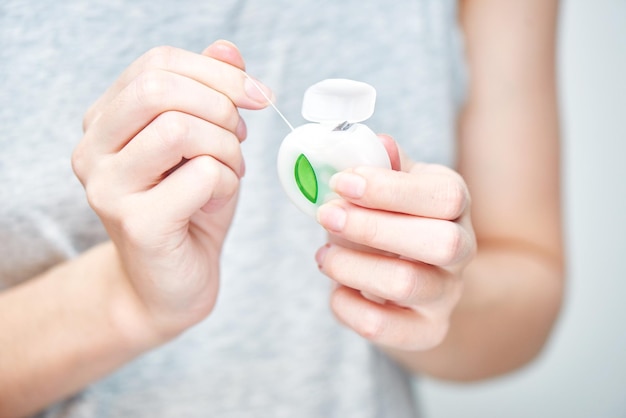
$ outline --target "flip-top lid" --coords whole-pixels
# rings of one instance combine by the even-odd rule
[[[303,101],[302,114],[305,119],[312,122],[329,123],[340,123],[346,121],[351,124],[363,121],[372,116],[375,107],[376,91],[372,86],[366,83],[347,79],[326,79],[311,86],[305,92]]]

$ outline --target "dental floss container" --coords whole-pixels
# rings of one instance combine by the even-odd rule
[[[361,123],[371,117],[375,109],[376,92],[373,87],[365,83],[347,79],[326,79],[308,88],[304,94],[302,112],[303,118],[310,122],[296,128],[286,136],[280,147],[277,162],[279,180],[287,195],[298,208],[314,218],[318,207],[331,199],[339,197],[329,187],[328,182],[335,173],[358,166],[375,166],[385,168],[391,168],[389,157],[381,141],[371,129]]]

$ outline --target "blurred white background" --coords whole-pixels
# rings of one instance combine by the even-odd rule
[[[603,418],[626,417],[626,0],[563,0],[561,4],[559,69],[563,143],[564,202],[566,218],[568,257],[568,291],[565,308],[552,339],[543,355],[529,367],[511,376],[475,385],[453,385],[428,380],[421,382],[421,396],[427,418],[473,417],[490,418]]]

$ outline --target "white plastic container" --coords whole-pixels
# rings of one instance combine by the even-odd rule
[[[311,216],[315,216],[318,207],[329,200],[338,196],[330,190],[328,182],[332,175],[340,171],[357,166],[376,166],[386,168],[391,168],[389,157],[380,140],[373,131],[366,126],[359,123],[369,118],[374,112],[376,92],[373,87],[365,83],[344,79],[328,79],[312,85],[305,93],[303,101],[302,115],[309,123],[296,128],[286,136],[279,150],[277,163],[279,179],[286,193],[297,207]]]

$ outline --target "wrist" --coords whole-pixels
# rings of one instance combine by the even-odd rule
[[[117,249],[113,243],[109,241],[95,247],[84,254],[83,261],[88,269],[96,272],[96,289],[102,293],[105,320],[114,332],[129,351],[137,353],[146,351],[164,343],[178,334],[171,332],[164,332],[158,328],[149,311],[143,301],[137,293],[123,266]]]

